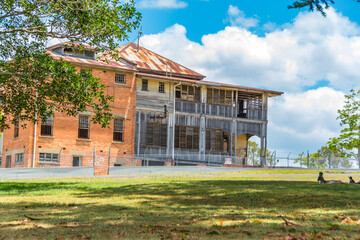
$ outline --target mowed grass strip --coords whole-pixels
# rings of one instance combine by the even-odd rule
[[[263,178],[214,176],[210,177],[169,177],[124,179],[106,178],[87,178],[32,180],[4,181],[0,182],[0,239],[206,239],[280,239],[290,236],[306,239],[356,239],[360,234],[359,208],[360,204],[360,185],[320,185],[315,182],[316,176],[311,179],[293,176],[285,181],[272,177],[267,180]]]

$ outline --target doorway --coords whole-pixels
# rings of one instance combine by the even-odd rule
[[[80,156],[73,156],[73,167],[80,167],[81,165],[82,160]]]

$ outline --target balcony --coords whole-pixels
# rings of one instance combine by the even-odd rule
[[[253,108],[246,109],[242,109],[241,112],[237,111],[237,107],[226,105],[207,104],[197,103],[182,101],[178,100],[175,104],[175,111],[180,112],[198,114],[202,114],[218,116],[229,117],[240,118],[244,118],[256,120],[264,120],[266,114],[264,114],[264,117],[261,109],[251,109]]]

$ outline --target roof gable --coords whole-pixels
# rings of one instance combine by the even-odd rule
[[[168,76],[174,76],[187,78],[191,78],[200,80],[206,77],[194,71],[179,64],[168,59],[145,48],[137,45],[133,43],[129,43],[118,48],[120,57],[137,64],[137,69],[141,72],[145,72],[163,75]]]

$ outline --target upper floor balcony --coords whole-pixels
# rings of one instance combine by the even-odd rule
[[[239,105],[233,104],[236,106],[229,106],[217,104],[212,104],[198,103],[182,101],[175,101],[175,110],[178,112],[201,114],[220,116],[226,117],[239,118],[243,118],[257,120],[266,120],[266,110],[263,111],[261,107],[254,107],[252,102],[250,105],[248,101],[247,107],[243,105]]]

